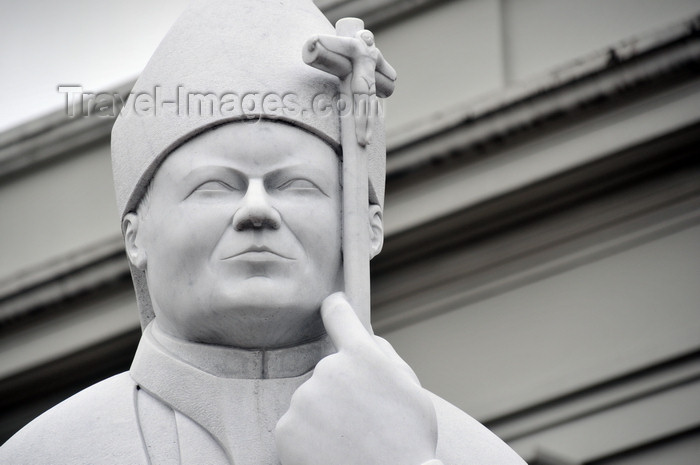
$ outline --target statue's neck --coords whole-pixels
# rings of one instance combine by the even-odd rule
[[[173,356],[196,368],[218,377],[248,379],[270,379],[295,377],[311,371],[321,359],[336,351],[327,336],[317,340],[286,348],[266,350],[244,349],[225,346],[192,342],[177,338],[166,333],[159,328],[156,319],[146,330],[154,340]]]

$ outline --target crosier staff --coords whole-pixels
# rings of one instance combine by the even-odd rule
[[[306,42],[302,54],[305,63],[340,78],[340,91],[346,105],[353,105],[352,111],[340,108],[340,128],[343,163],[342,175],[343,183],[343,235],[342,240],[345,293],[366,329],[372,334],[370,319],[369,250],[368,203],[368,145],[372,143],[372,131],[379,110],[377,97],[388,97],[394,92],[396,72],[386,61],[374,42],[374,37],[370,31],[364,29],[363,21],[356,18],[342,18],[336,24],[336,35],[316,35]]]

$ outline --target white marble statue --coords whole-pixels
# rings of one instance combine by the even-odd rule
[[[117,201],[144,330],[131,370],[106,380],[73,396],[33,421],[0,448],[1,464],[142,465],[504,465],[524,463],[508,446],[467,414],[422,388],[414,373],[385,340],[373,335],[368,319],[367,261],[381,250],[385,152],[382,118],[365,112],[366,118],[333,110],[339,92],[352,92],[351,102],[364,103],[391,93],[396,76],[359,22],[348,19],[336,32],[310,0],[203,0],[192,5],[173,26],[137,82],[129,103],[114,125],[112,151]],[[347,37],[362,41],[363,47],[337,48]],[[152,95],[151,108],[138,104],[143,95]],[[356,71],[365,83],[358,89]]]

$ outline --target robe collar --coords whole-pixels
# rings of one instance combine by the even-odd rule
[[[321,359],[335,351],[327,335],[314,341],[286,348],[263,350],[250,350],[217,345],[196,343],[173,337],[161,330],[155,320],[144,330],[144,338],[151,344],[157,344],[172,356],[197,369],[218,377],[244,379],[271,379],[295,377],[311,371]]]
[[[271,428],[287,409],[292,393],[310,377],[313,369],[320,359],[335,351],[332,344],[327,337],[317,341],[285,349],[269,350],[246,350],[181,341],[165,334],[152,322],[144,331],[130,370],[131,377],[139,387],[171,407],[186,415],[207,430],[231,458],[245,448],[250,448],[253,437],[246,439],[249,422],[245,421],[239,427],[231,421],[247,410],[253,409],[249,416],[255,416],[256,409],[250,406],[258,402],[267,405],[273,418]]]

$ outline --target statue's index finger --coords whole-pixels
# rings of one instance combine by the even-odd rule
[[[331,295],[324,300],[321,306],[321,315],[326,331],[334,345],[338,351],[349,348],[358,344],[374,344],[374,341],[360,320],[342,292],[338,292]]]

